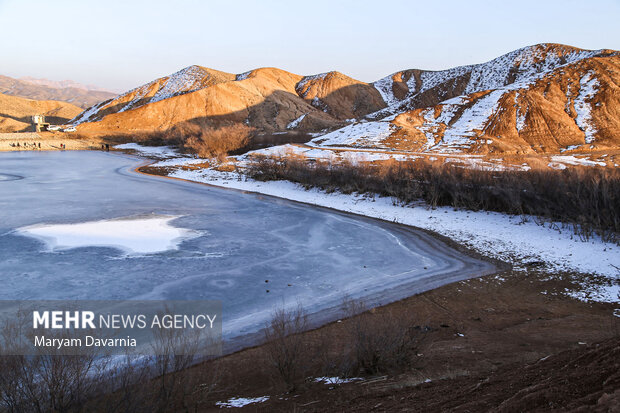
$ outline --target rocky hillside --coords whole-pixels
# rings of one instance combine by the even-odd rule
[[[69,103],[50,100],[33,100],[0,94],[0,132],[15,132],[30,131],[32,127],[31,117],[36,114],[42,114],[46,116],[46,120],[53,124],[61,124],[66,123],[82,111],[80,108]]]
[[[298,131],[319,134],[310,144],[316,146],[344,146],[437,152],[514,153],[553,153],[574,149],[617,148],[620,141],[617,132],[620,125],[620,56],[617,51],[605,50],[590,51],[556,44],[542,44],[516,50],[489,62],[441,71],[404,70],[369,84],[358,81],[338,72],[302,76],[273,68],[263,68],[236,75],[197,66],[191,66],[169,76],[161,78],[89,108],[74,120],[82,131],[97,133],[167,130],[182,122],[200,121],[204,123],[237,122],[246,124],[264,132]]]
[[[290,130],[313,132],[345,125],[347,118],[351,121],[386,107],[380,94],[372,85],[364,83],[335,72],[305,77],[274,68],[263,68],[236,75],[198,66],[190,66],[174,74],[163,77],[94,106],[75,119],[81,130],[98,132],[166,130],[181,122],[204,121],[215,124],[226,122],[241,122],[267,132],[277,132]]]
[[[88,89],[90,88],[71,81],[54,82],[43,79],[38,79],[28,78],[16,79],[0,75],[0,94],[8,95],[37,100],[54,100],[68,102],[83,109],[115,96],[115,93],[110,92],[98,89]]]
[[[380,148],[393,148],[410,151],[488,153],[554,153],[580,149],[584,150],[618,148],[620,141],[620,54],[609,50],[587,51],[560,45],[538,45],[517,50],[486,63],[436,72],[409,70],[384,78],[374,84],[381,93],[388,106],[345,128],[317,138],[312,143],[318,146],[346,146]]]

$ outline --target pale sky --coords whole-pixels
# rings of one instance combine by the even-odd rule
[[[68,79],[121,91],[129,89],[194,64],[238,74],[257,67],[273,66],[304,75],[336,70],[363,81],[371,82],[399,70],[414,68],[435,70],[487,61],[517,48],[544,42],[562,43],[589,49],[620,49],[620,0],[587,1],[557,0],[493,1],[470,0],[418,1],[381,0],[375,1],[296,1],[134,0],[0,0],[0,74],[15,77],[29,76],[60,80]]]

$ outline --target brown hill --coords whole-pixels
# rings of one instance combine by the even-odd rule
[[[620,143],[620,55],[591,57],[566,65],[528,83],[473,93],[449,100],[429,108],[417,109],[397,115],[392,123],[396,130],[385,142],[392,146],[410,150],[459,151],[478,153],[500,152],[513,153],[555,153],[567,150],[618,149]]]
[[[241,122],[264,132],[278,132],[290,130],[313,132],[344,125],[344,120],[361,116],[385,107],[378,91],[371,85],[360,82],[335,72],[324,75],[304,77],[275,68],[261,68],[237,75],[217,71],[199,66],[191,66],[174,74],[161,78],[86,110],[75,121],[85,133],[107,133],[141,131],[161,131],[169,129],[183,122],[202,121],[216,125],[227,122]]]
[[[20,97],[37,100],[54,100],[67,102],[82,108],[87,108],[104,100],[112,98],[115,94],[107,91],[97,90],[90,90],[83,87],[77,87],[75,84],[67,82],[58,82],[59,86],[65,84],[69,87],[50,87],[39,79],[16,79],[0,75],[0,94]]]
[[[32,127],[31,117],[36,114],[41,114],[46,116],[46,120],[53,124],[61,124],[66,123],[81,112],[81,108],[68,103],[50,100],[33,100],[0,94],[0,132],[16,132],[29,131]]]
[[[378,111],[386,106],[379,92],[372,85],[358,81],[338,72],[334,71],[318,75],[304,77],[296,86],[296,93],[312,105],[341,120],[360,118],[370,113]]]

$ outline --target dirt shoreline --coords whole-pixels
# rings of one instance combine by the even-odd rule
[[[42,132],[38,133],[32,132],[23,132],[21,133],[0,133],[0,152],[17,151],[46,151],[69,150],[100,150],[103,141],[97,138],[89,138],[71,133],[55,132]],[[20,146],[15,146],[18,142]]]

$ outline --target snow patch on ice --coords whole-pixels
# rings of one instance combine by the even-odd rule
[[[33,237],[45,242],[50,251],[54,251],[85,247],[113,247],[124,251],[129,254],[149,254],[178,249],[179,244],[183,241],[200,235],[197,231],[174,227],[169,223],[180,216],[170,216],[155,215],[146,217],[135,217],[68,224],[40,224],[16,229],[18,234]]]

